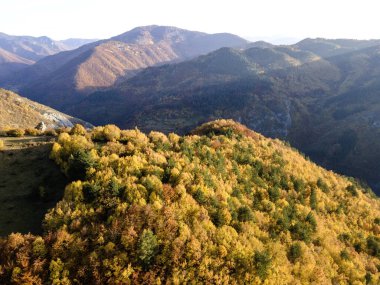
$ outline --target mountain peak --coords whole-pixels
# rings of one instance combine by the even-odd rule
[[[151,25],[145,26],[137,27],[131,30],[110,39],[128,43],[137,44],[151,44],[156,43],[160,41],[167,40],[169,39],[174,41],[179,41],[183,38],[183,34],[196,33],[200,35],[205,35],[205,33],[188,31],[186,30],[171,26],[166,26]]]
[[[180,44],[187,41],[196,41],[203,40],[209,38],[213,40],[223,41],[227,41],[236,42],[231,46],[242,46],[248,43],[248,41],[237,36],[232,34],[226,33],[222,33],[210,34],[202,32],[197,31],[193,31],[187,30],[172,26],[148,25],[150,26],[145,26],[137,27],[131,30],[110,39],[131,44],[152,44],[164,41],[166,42]],[[195,42],[194,45],[198,43]]]

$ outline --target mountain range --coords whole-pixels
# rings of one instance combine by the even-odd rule
[[[219,118],[232,118],[265,135],[286,140],[319,163],[330,169],[365,180],[377,190],[380,186],[380,179],[376,170],[380,168],[380,109],[378,91],[380,40],[318,39],[305,39],[293,45],[277,46],[262,41],[252,43],[231,34],[208,34],[183,30],[173,27],[148,26],[137,28],[115,37],[86,44],[76,49],[48,56],[0,81],[1,85],[18,91],[24,96],[95,124],[114,123],[122,127],[138,127],[146,131],[155,129],[167,132],[175,131],[184,134],[200,123]]]
[[[80,46],[94,41],[96,40],[80,39],[69,39],[61,41],[55,41],[45,36],[40,37],[24,36],[16,36],[0,33],[0,78],[6,78],[15,72],[17,72],[43,58],[60,52],[78,48]]]
[[[172,27],[148,26],[137,28],[112,38],[85,45],[75,50],[61,53],[43,59],[23,71],[14,75],[2,85],[19,91],[28,97],[56,108],[61,108],[65,105],[69,105],[84,96],[96,90],[110,87],[123,78],[130,78],[144,68],[151,66],[193,58],[199,55],[208,53],[222,47],[237,47],[246,45],[247,41],[237,36],[229,34],[208,34],[190,31]]]

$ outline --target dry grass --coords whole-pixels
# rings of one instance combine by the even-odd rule
[[[57,117],[62,120],[68,121],[65,123],[76,123],[87,124],[80,120],[64,114],[41,104],[39,104],[10,91],[0,88],[0,131],[6,131],[14,129],[34,129],[40,122],[44,122],[48,129],[60,127],[62,125],[57,121]]]

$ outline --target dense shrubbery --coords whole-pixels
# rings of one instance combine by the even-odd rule
[[[56,136],[61,133],[70,131],[70,128],[62,127],[63,128],[52,129],[48,129],[44,131],[39,131],[41,130],[31,128],[25,129],[16,128],[16,129],[11,128],[1,129],[0,132],[0,136],[18,137],[27,136]],[[77,125],[72,128],[75,132],[75,129],[79,127],[83,129],[85,133],[86,131],[83,126],[79,125]]]
[[[190,136],[165,135],[156,131],[146,135],[136,129],[123,131],[114,126],[97,127],[90,134],[77,125],[68,133],[61,133],[53,147],[51,156],[72,181],[66,188],[64,198],[46,216],[44,221],[45,233],[42,237],[14,234],[0,241],[0,283],[39,284],[45,283],[60,284],[182,284],[187,283],[230,284],[361,284],[369,280],[374,284],[379,281],[379,250],[380,218],[379,201],[370,197],[355,186],[355,193],[350,188],[351,182],[311,163],[277,140],[269,140],[231,121],[217,121],[200,127]]]

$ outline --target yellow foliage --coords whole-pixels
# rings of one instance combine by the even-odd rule
[[[66,188],[64,197],[46,216],[44,222],[46,231],[36,244],[43,244],[49,252],[44,258],[45,270],[50,274],[35,273],[28,262],[33,259],[32,244],[37,238],[14,234],[0,242],[0,249],[5,260],[0,269],[11,279],[20,280],[26,270],[46,283],[75,281],[81,283],[92,282],[96,284],[152,284],[156,283],[179,284],[364,284],[370,279],[373,284],[378,284],[380,275],[379,246],[380,201],[354,180],[332,173],[309,161],[279,140],[268,139],[228,119],[204,124],[188,136],[150,132],[148,137],[137,129],[120,131],[116,126],[97,127],[88,134],[79,128],[71,133],[61,133],[53,146],[51,156],[68,175],[78,176]],[[16,250],[18,258],[13,260]]]

